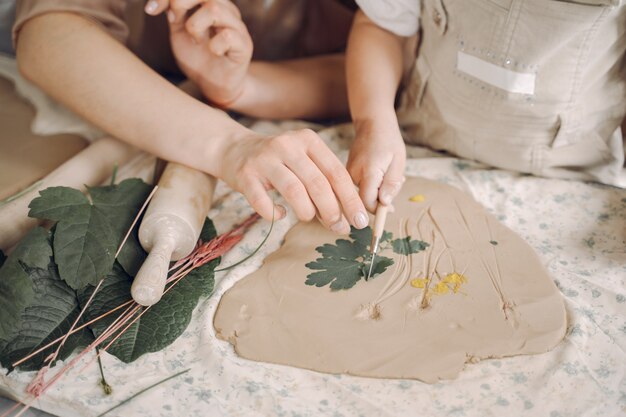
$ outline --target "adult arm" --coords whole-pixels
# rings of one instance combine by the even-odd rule
[[[255,210],[268,219],[273,216],[274,206],[266,190],[276,188],[294,209],[300,219],[309,220],[318,212],[324,223],[338,232],[346,232],[349,222],[358,227],[363,227],[363,206],[352,185],[351,179],[339,161],[316,134],[307,130],[291,132],[270,137],[255,134],[218,111],[188,96],[154,72],[122,45],[86,18],[70,13],[52,12],[29,19],[20,30],[17,45],[18,64],[23,75],[63,104],[112,135],[160,157],[187,165],[223,179],[235,189],[243,193]],[[279,218],[282,210],[278,208]]]

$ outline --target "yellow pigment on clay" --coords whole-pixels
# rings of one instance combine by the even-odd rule
[[[415,287],[416,288],[421,288],[421,289],[425,288],[426,284],[428,283],[429,279],[425,278],[417,278],[410,281],[411,286]]]
[[[409,198],[409,201],[414,202],[421,202],[425,201],[425,196],[421,194],[417,194]]]
[[[467,283],[467,278],[460,274],[456,272],[449,274],[441,281],[447,284],[453,284],[453,285],[452,289],[455,294],[459,291],[462,284]]]
[[[461,274],[454,272],[447,275],[433,287],[428,288],[425,299],[429,300],[433,294],[436,295],[444,295],[450,293],[458,293],[462,285],[463,284],[467,283],[467,278]],[[416,278],[410,281],[410,285],[415,288],[425,289],[430,282],[430,278]]]

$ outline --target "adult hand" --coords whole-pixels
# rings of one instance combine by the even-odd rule
[[[351,149],[347,166],[349,172],[354,182],[359,188],[360,195],[364,204],[371,213],[375,212],[378,202],[389,206],[398,193],[405,179],[404,174],[406,159],[406,148],[397,124],[391,123],[382,125],[366,122],[368,123],[355,123],[356,137]]]
[[[252,41],[237,7],[230,0],[151,0],[146,5],[146,12],[155,15],[167,10],[172,48],[181,70],[200,87],[206,97],[218,106],[226,107],[237,99],[242,94],[253,48]]]
[[[267,190],[276,189],[285,198],[300,220],[309,221],[318,214],[323,224],[334,232],[344,234],[349,232],[349,223],[360,229],[368,225],[368,216],[348,173],[343,165],[315,132],[305,129],[287,132],[277,136],[264,137],[253,134],[248,138],[234,141],[226,149],[220,169],[220,177],[236,190],[241,192],[256,211],[264,218],[271,219],[275,208]],[[277,217],[283,217],[279,207]]]

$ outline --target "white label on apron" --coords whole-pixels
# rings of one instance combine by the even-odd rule
[[[509,70],[493,64],[471,55],[459,51],[457,57],[457,69],[484,82],[504,90],[514,93],[528,94],[530,95],[534,94],[536,76],[532,73],[522,73]]]

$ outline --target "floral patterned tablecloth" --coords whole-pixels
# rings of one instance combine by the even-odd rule
[[[323,374],[290,367],[253,362],[236,356],[231,345],[216,338],[211,322],[220,297],[239,280],[258,268],[267,255],[278,248],[284,235],[295,222],[293,215],[277,223],[266,246],[245,264],[217,276],[215,292],[211,297],[201,301],[186,332],[170,347],[161,352],[146,355],[128,366],[109,356],[104,357],[105,372],[115,392],[110,396],[103,396],[96,366],[81,375],[72,372],[33,405],[51,413],[64,416],[94,416],[143,388],[183,369],[190,368],[189,372],[148,392],[110,414],[122,416],[337,416],[510,416],[527,415],[553,417],[626,415],[626,190],[595,184],[539,178],[486,168],[478,164],[439,155],[417,148],[409,148],[407,175],[418,175],[455,186],[469,193],[505,224],[524,238],[538,253],[566,300],[568,329],[565,341],[546,354],[489,360],[467,366],[457,379],[430,385],[415,380],[386,380]],[[252,213],[243,198],[220,183],[215,206],[210,215],[222,233]],[[243,241],[222,260],[227,265],[243,257],[257,245],[269,228],[268,222],[260,222],[248,233]],[[33,374],[17,372],[8,375],[0,374],[0,392],[19,398]],[[352,132],[348,125],[322,131],[323,136],[337,153],[345,159]],[[257,130],[268,131],[294,126],[258,123]]]

